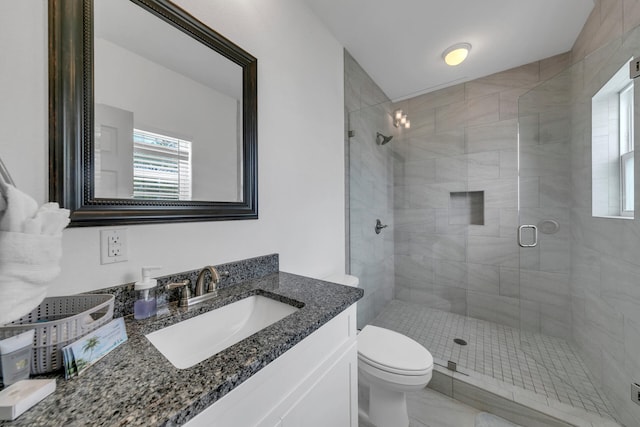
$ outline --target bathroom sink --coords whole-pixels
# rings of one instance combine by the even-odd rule
[[[147,339],[177,368],[186,369],[212,356],[285,317],[297,311],[297,307],[259,295],[254,295],[164,328],[146,335]]]

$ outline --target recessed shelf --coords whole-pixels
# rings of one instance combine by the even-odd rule
[[[484,191],[472,191],[470,192],[450,192],[449,220],[449,224],[454,225],[484,225]]]

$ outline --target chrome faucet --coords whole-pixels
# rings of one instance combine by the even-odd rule
[[[215,267],[211,266],[205,266],[200,272],[197,277],[196,283],[195,294],[196,297],[203,295],[206,293],[211,293],[215,291],[220,280],[220,275]],[[210,272],[211,279],[205,293],[205,276],[207,271]]]

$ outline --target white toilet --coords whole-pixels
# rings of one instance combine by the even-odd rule
[[[433,364],[433,359],[429,351],[417,342],[406,336],[390,330],[370,325],[366,325],[358,335],[358,382],[369,387],[369,410],[368,415],[369,421],[377,427],[405,427],[409,425],[405,393],[422,389],[428,384],[432,376]],[[358,286],[359,282],[357,277],[346,275],[335,275],[325,278],[324,280],[349,286]]]

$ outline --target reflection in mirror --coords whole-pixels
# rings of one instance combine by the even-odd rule
[[[181,31],[128,0],[94,0],[94,121],[95,129],[94,162],[95,197],[110,199],[208,200],[236,202],[242,199],[242,68]]]

